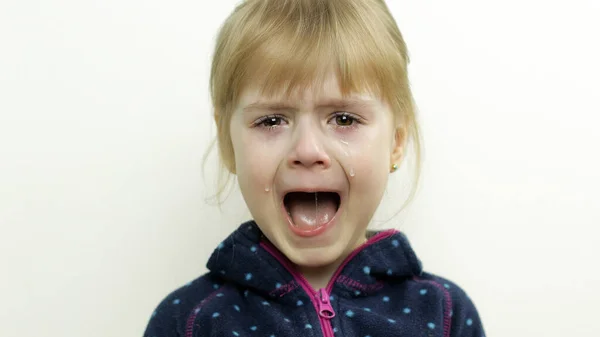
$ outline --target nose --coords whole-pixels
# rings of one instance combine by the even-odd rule
[[[292,168],[300,167],[311,168],[317,166],[323,169],[330,167],[331,163],[331,160],[323,145],[324,145],[318,130],[317,131],[313,125],[306,125],[297,126],[294,139],[293,145],[288,157],[288,165]]]

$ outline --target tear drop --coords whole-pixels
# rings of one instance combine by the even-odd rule
[[[342,150],[343,154],[347,157],[349,157],[349,153],[348,153],[347,149],[349,145],[349,144],[347,141],[343,140],[339,140],[341,144],[342,144],[346,146],[342,146]]]
[[[270,190],[270,188],[269,187],[265,187],[265,192],[269,192]]]
[[[352,178],[353,177],[355,176],[355,172],[353,168],[350,168],[349,174]]]

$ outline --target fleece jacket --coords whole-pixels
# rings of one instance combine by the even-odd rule
[[[167,295],[153,312],[143,337],[193,337],[216,336],[268,337],[273,336],[299,337],[336,336],[385,337],[389,336],[466,337],[484,337],[484,330],[479,315],[472,301],[462,289],[453,282],[423,271],[421,264],[403,233],[393,230],[370,232],[367,242],[352,252],[341,265],[325,288],[315,290],[296,269],[293,264],[266,239],[254,221],[245,222],[215,249],[207,264],[209,272]]]

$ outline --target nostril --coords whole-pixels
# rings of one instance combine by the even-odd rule
[[[293,163],[294,166],[310,166],[308,165],[304,165],[306,164],[299,160],[294,160]],[[312,163],[312,165],[314,165],[325,166],[325,162],[320,160]]]

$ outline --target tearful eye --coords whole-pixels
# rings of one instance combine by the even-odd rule
[[[279,126],[281,123],[281,118],[279,117],[269,117],[262,121],[262,125],[266,127],[268,127]]]
[[[353,117],[346,114],[342,114],[337,116],[336,115],[335,121],[336,119],[336,124],[339,126],[351,126],[355,121],[355,119]]]
[[[286,126],[289,123],[286,117],[282,115],[266,115],[268,116],[263,116],[259,118],[252,123],[252,127],[269,132],[273,131],[277,131],[281,128]]]

